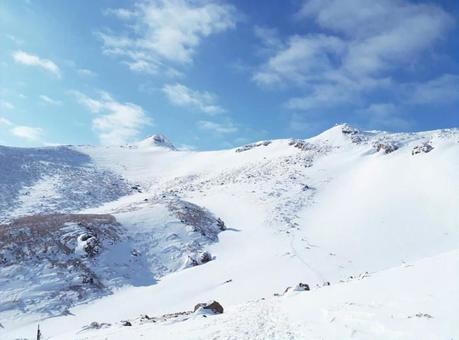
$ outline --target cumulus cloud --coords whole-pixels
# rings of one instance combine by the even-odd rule
[[[20,138],[22,138],[32,142],[40,141],[42,137],[43,133],[43,131],[41,128],[25,126],[17,125],[11,129],[12,134]]]
[[[132,9],[121,8],[108,10],[106,14],[114,16],[123,21],[127,30],[124,34],[116,34],[112,32],[99,32],[98,35],[103,44],[103,51],[107,54],[119,57],[131,70],[144,73],[156,73],[160,70],[175,73],[167,63],[178,65],[191,63],[196,50],[204,38],[234,28],[236,24],[236,11],[234,7],[218,1],[154,0],[138,2]]]
[[[25,140],[31,142],[38,142],[42,143],[43,132],[44,133],[43,129],[37,127],[33,127],[21,125],[18,125],[6,118],[0,116],[0,126],[5,128],[12,134],[17,137]]]
[[[129,142],[136,138],[143,127],[152,124],[152,119],[148,117],[141,106],[131,103],[122,103],[117,101],[109,94],[105,92],[101,92],[97,98],[92,98],[78,91],[70,92],[77,98],[78,102],[97,115],[93,118],[92,123],[93,130],[97,133],[101,143],[105,145],[121,145]]]
[[[315,35],[301,36],[295,35],[289,38],[287,42],[272,56],[268,59],[266,63],[254,74],[253,79],[260,85],[264,85],[268,86],[288,82],[293,82],[299,84],[314,80],[320,77],[323,73],[331,71],[335,66],[332,60],[345,49],[345,44],[340,38],[321,34],[313,34]]]
[[[221,107],[216,104],[217,98],[214,94],[206,91],[201,91],[203,92],[193,90],[180,83],[174,84],[167,84],[163,86],[162,90],[163,92],[171,103],[177,106],[195,109],[210,115],[220,114],[226,111]]]
[[[213,132],[217,134],[229,134],[234,133],[238,131],[238,129],[230,120],[226,120],[226,121],[222,123],[205,120],[202,120],[197,123],[199,129],[206,130]]]
[[[52,60],[41,58],[36,55],[30,54],[23,51],[17,51],[13,53],[13,58],[17,64],[18,63],[30,66],[35,66],[40,68],[55,75],[56,77],[61,78],[61,72],[59,67]]]

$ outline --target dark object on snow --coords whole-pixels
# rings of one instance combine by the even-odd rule
[[[309,285],[305,283],[301,283],[301,282],[296,286],[295,290],[300,291],[309,291],[310,289]]]
[[[40,329],[39,324],[37,330],[37,334],[36,338],[37,340],[41,340],[41,334],[42,336]]]
[[[416,145],[413,149],[412,151],[412,155],[415,155],[421,153],[427,153],[433,150],[433,147],[427,142],[420,145]]]
[[[242,146],[236,149],[236,150],[234,151],[238,153],[250,150],[257,147],[263,146],[267,146],[271,144],[271,141],[260,141],[260,142],[249,144]]]
[[[389,142],[378,142],[374,144],[374,146],[377,152],[383,151],[386,155],[395,151],[399,148],[396,144]]]
[[[196,266],[212,261],[214,258],[209,251],[205,251],[201,253],[188,256],[187,265],[188,266]]]
[[[132,323],[130,321],[124,320],[122,321],[121,322],[122,326],[132,326]]]
[[[216,314],[222,314],[224,311],[223,306],[222,308],[221,304],[216,301],[211,301],[207,303],[201,303],[197,304],[194,308],[194,312],[195,312],[200,308],[201,308],[205,310],[210,311]]]
[[[342,128],[342,133],[345,134],[350,135],[354,135],[360,132],[358,130],[347,124],[344,124]]]

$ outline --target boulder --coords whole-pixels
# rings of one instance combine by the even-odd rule
[[[204,311],[213,313],[214,314],[222,314],[224,311],[223,306],[222,308],[221,304],[216,301],[212,301],[205,303],[201,303],[197,304],[194,308],[194,312],[195,312],[200,309]]]
[[[413,149],[412,151],[412,155],[415,155],[421,153],[427,153],[433,150],[433,147],[427,142],[420,145],[416,145]]]
[[[297,291],[309,291],[310,289],[309,285],[305,283],[301,283],[301,281],[295,288],[294,290]]]

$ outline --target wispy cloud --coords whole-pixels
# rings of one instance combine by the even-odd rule
[[[194,109],[211,115],[219,114],[226,111],[220,106],[216,104],[217,99],[216,95],[206,91],[196,91],[191,89],[180,83],[174,84],[167,84],[163,86],[162,90],[163,92],[171,103],[177,106]]]
[[[77,72],[80,76],[87,77],[94,77],[98,75],[95,72],[88,69],[81,68],[77,70]]]
[[[61,101],[53,99],[45,95],[40,95],[39,98],[44,102],[51,105],[61,105],[62,103]]]
[[[229,120],[224,121],[226,122],[215,122],[206,120],[202,120],[197,122],[197,124],[199,128],[203,130],[207,130],[213,132],[217,134],[227,134],[234,133],[238,132],[238,128]]]
[[[98,35],[103,44],[103,51],[107,54],[117,56],[134,71],[145,73],[157,73],[159,70],[174,73],[174,67],[167,64],[179,65],[191,63],[196,50],[203,39],[211,35],[234,28],[236,24],[236,11],[233,6],[217,1],[153,0],[139,2],[131,9],[121,8],[108,10],[107,14],[115,16],[125,23],[127,31],[121,34],[116,34],[112,32],[99,32]]]
[[[15,51],[13,54],[13,59],[18,63],[25,65],[31,66],[35,66],[47,71],[55,75],[56,77],[61,78],[61,72],[59,67],[52,60],[41,58],[39,56],[27,53],[23,51]]]
[[[1,100],[0,101],[0,109],[5,110],[10,110],[14,109],[15,106],[10,102],[9,101]]]
[[[131,103],[122,103],[117,101],[109,94],[105,92],[101,92],[97,98],[92,98],[78,91],[70,92],[77,98],[78,102],[94,113],[98,114],[93,118],[92,123],[93,129],[97,134],[101,143],[105,145],[120,145],[128,143],[137,137],[143,127],[152,124],[152,119],[148,117],[141,106]]]
[[[413,122],[409,119],[402,116],[400,111],[403,109],[392,103],[374,103],[363,109],[358,111],[359,114],[368,121],[370,126],[379,126],[383,128],[387,128],[406,129],[412,126]]]
[[[445,74],[439,77],[426,82],[409,84],[405,88],[405,92],[408,102],[416,104],[427,104],[450,103],[459,101],[459,75]]]
[[[261,50],[271,52],[253,75],[253,80],[262,87],[285,86],[293,86],[302,90],[304,94],[290,98],[284,105],[289,109],[310,111],[327,108],[337,107],[343,104],[360,107],[367,105],[370,95],[383,90],[396,92],[402,90],[404,85],[397,77],[396,73],[410,65],[443,38],[454,22],[452,16],[435,4],[415,3],[404,0],[371,1],[361,0],[305,0],[295,19],[315,22],[319,32],[303,35],[294,35],[281,39],[270,31],[255,32],[262,42]],[[454,85],[454,79],[442,79],[442,83],[431,83],[435,95],[421,95],[421,86],[418,96],[431,100],[442,97],[454,97],[456,92],[445,87]]]
[[[2,117],[0,117],[0,126],[11,126],[14,124],[11,121],[6,118]]]

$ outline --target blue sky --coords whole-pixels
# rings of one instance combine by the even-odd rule
[[[0,144],[20,146],[66,144],[121,144],[135,141],[156,133],[165,134],[179,147],[194,149],[219,149],[264,139],[311,136],[338,123],[347,122],[360,128],[396,131],[415,131],[459,126],[459,3],[455,0],[423,1],[394,0],[378,1],[369,0],[187,1],[113,1],[4,0],[0,4]]]

